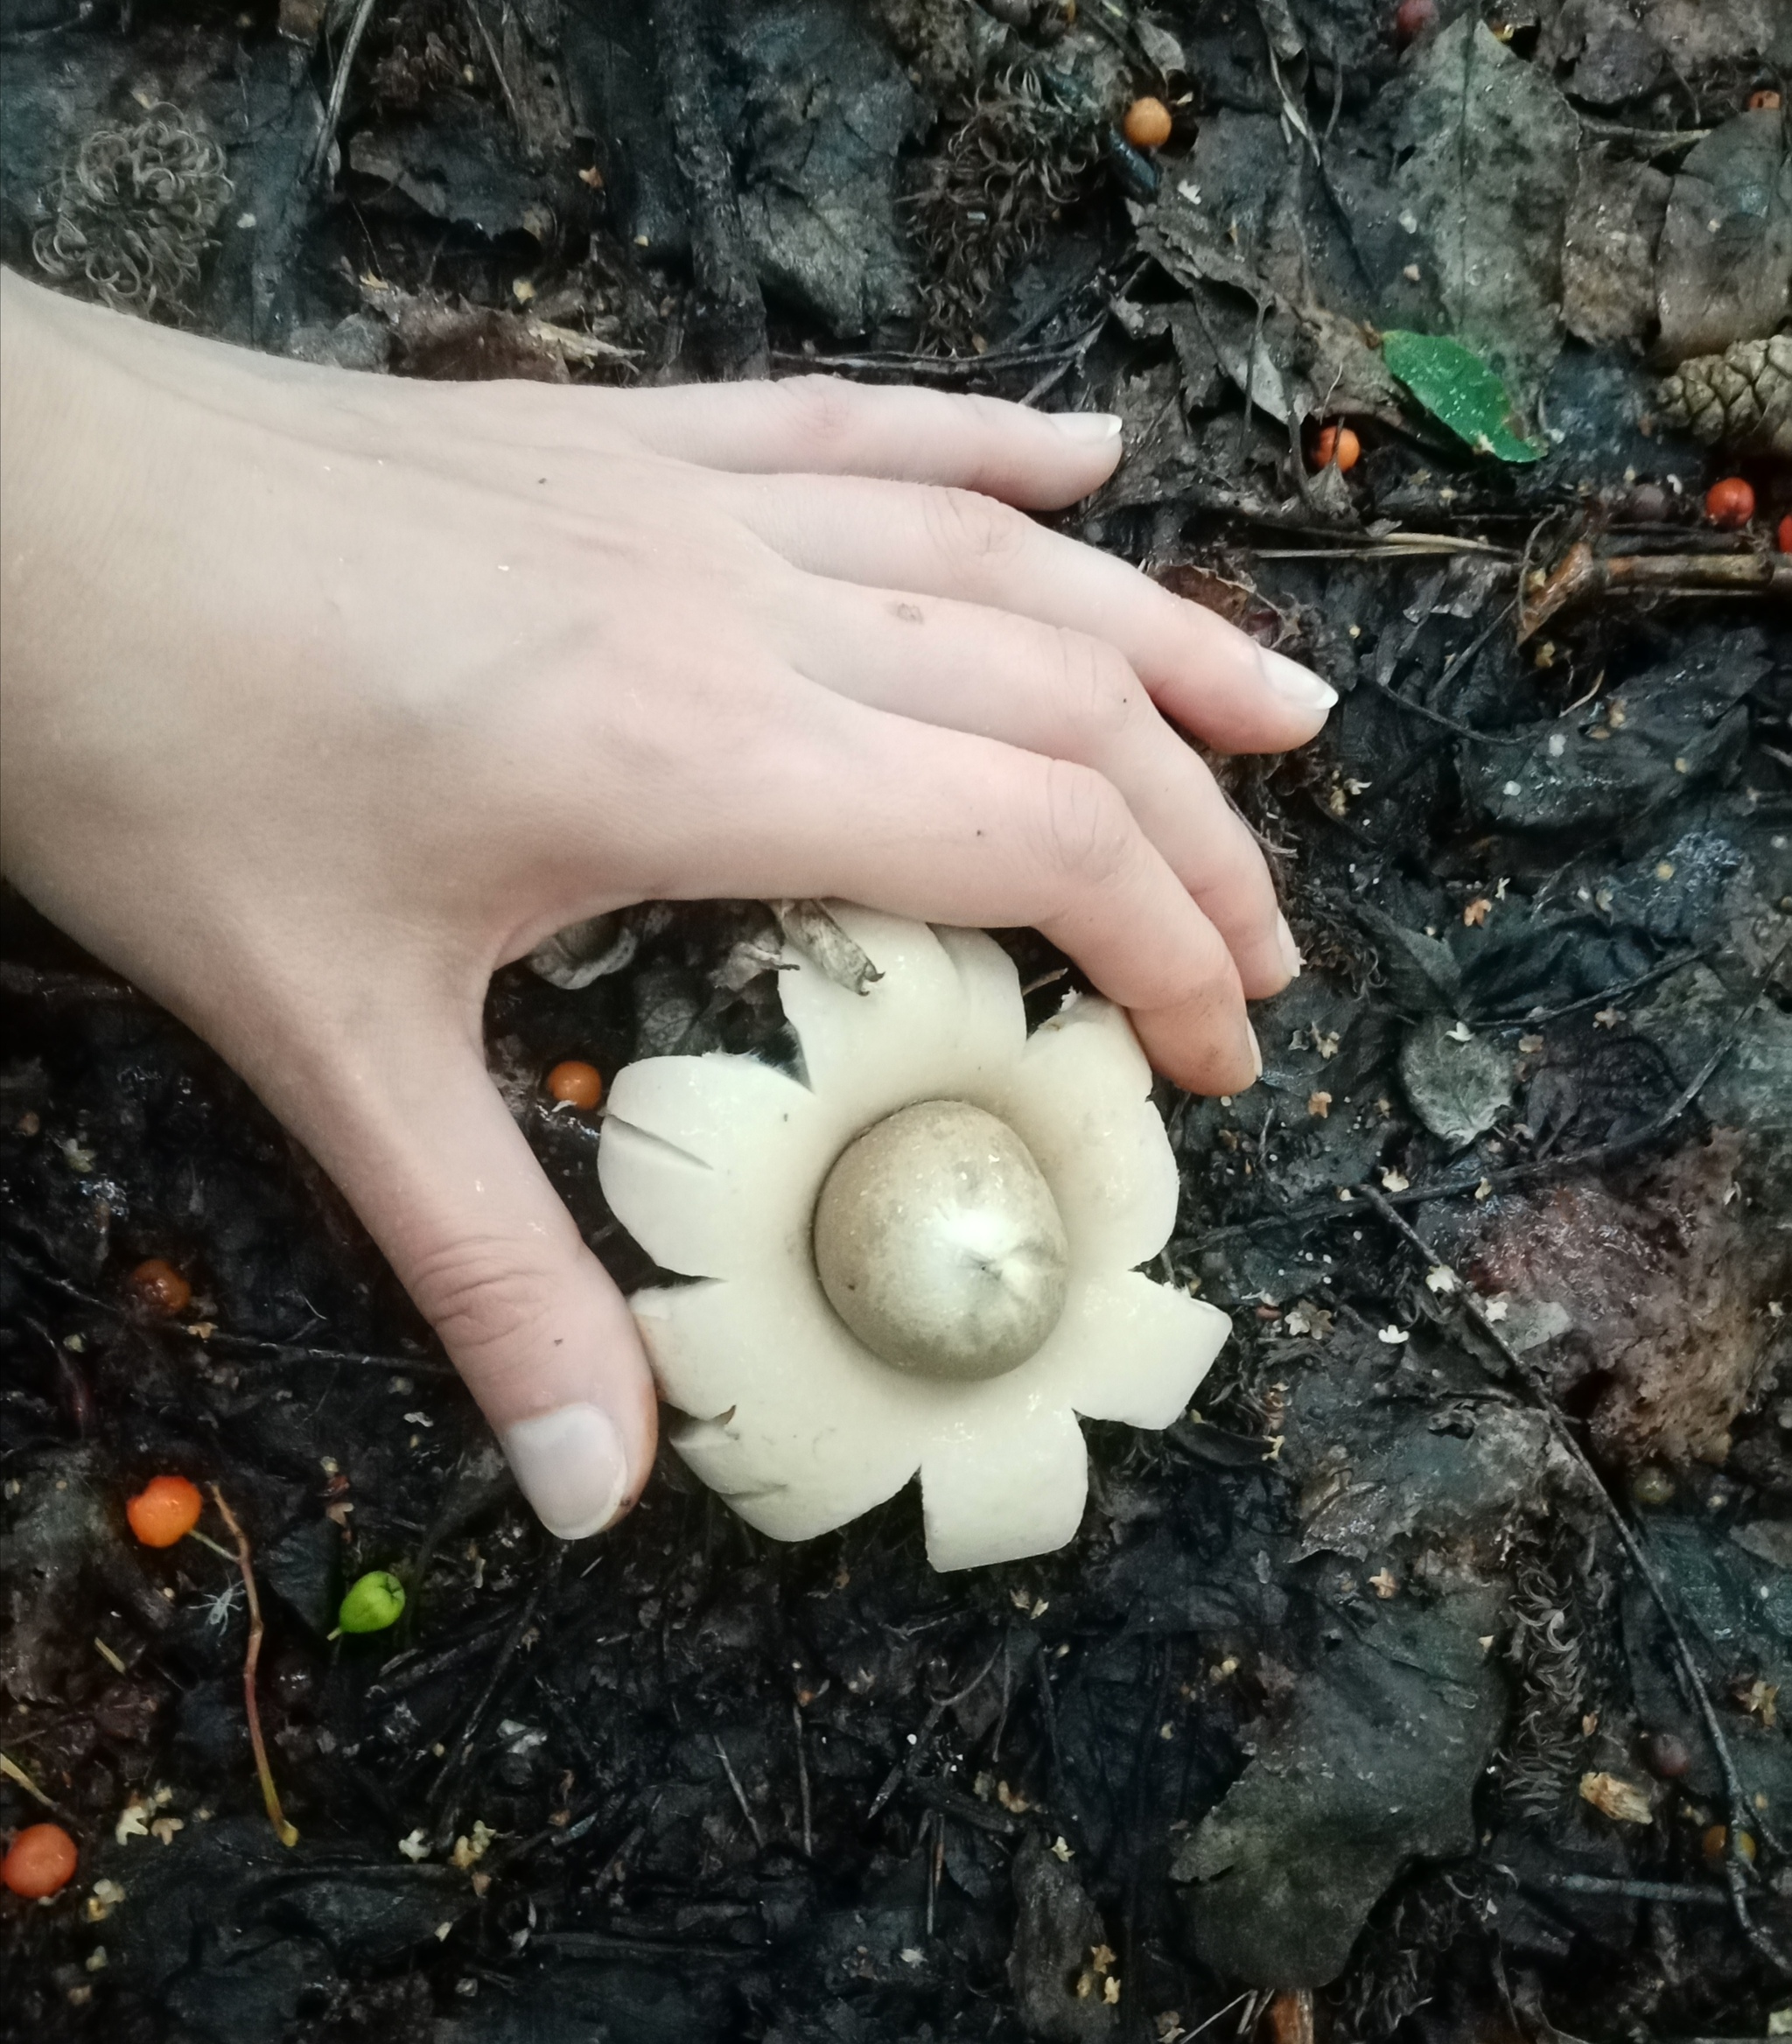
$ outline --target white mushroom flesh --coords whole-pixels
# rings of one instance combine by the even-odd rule
[[[886,1363],[927,1376],[967,1381],[1002,1376],[1038,1353],[1061,1317],[1069,1282],[1069,1249],[1062,1220],[1039,1166],[1013,1130],[992,1114],[959,1100],[930,1100],[910,1106],[875,1124],[847,1147],[830,1172],[817,1204],[813,1236],[817,1272],[830,1304],[866,1348]]]

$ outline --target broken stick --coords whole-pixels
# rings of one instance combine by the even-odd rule
[[[260,1722],[255,1680],[264,1630],[248,1537],[214,1482],[210,1492],[236,1547],[236,1558],[245,1589],[249,1626],[243,1678],[248,1727],[266,1811],[284,1846],[295,1845],[300,1834],[284,1816],[272,1775]]]

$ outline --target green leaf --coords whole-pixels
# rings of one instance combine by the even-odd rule
[[[1508,463],[1530,463],[1540,458],[1549,451],[1544,444],[1526,438],[1512,429],[1514,407],[1502,382],[1480,356],[1452,339],[1392,329],[1382,334],[1382,353],[1388,369],[1427,410],[1477,452],[1488,453]]]

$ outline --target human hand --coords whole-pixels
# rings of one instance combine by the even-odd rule
[[[1155,1065],[1193,1090],[1242,1091],[1260,1068],[1243,1003],[1283,986],[1299,963],[1254,842],[1170,720],[1223,751],[1278,750],[1312,737],[1334,697],[1320,681],[1134,572],[1010,509],[1074,502],[1113,470],[1118,422],[820,380],[632,392],[392,382],[248,354],[66,301],[4,279],[4,583],[0,587],[4,872],[46,914],[196,1028],[236,1068],[345,1191],[468,1382],[544,1522],[570,1538],[608,1524],[646,1480],[655,1433],[652,1382],[626,1305],[554,1194],[486,1074],[480,1023],[489,975],[565,924],[643,899],[840,896],[935,922],[1040,928],[1131,1014]]]

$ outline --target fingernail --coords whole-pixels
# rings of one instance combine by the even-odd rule
[[[1327,711],[1338,702],[1337,692],[1312,671],[1284,655],[1262,648],[1260,655],[1265,681],[1274,691],[1304,709]]]
[[[1283,963],[1292,977],[1298,977],[1302,972],[1304,961],[1285,916],[1278,914],[1277,920],[1277,939]]]
[[[578,1539],[602,1530],[616,1517],[624,1501],[629,1474],[621,1439],[609,1415],[593,1404],[575,1404],[515,1424],[502,1436],[502,1445],[521,1489],[546,1528],[562,1539]]]
[[[1108,443],[1117,438],[1122,429],[1122,419],[1116,415],[1092,413],[1060,412],[1045,414],[1066,437],[1077,441],[1099,444]]]
[[[1247,1023],[1247,1032],[1250,1041],[1254,1067],[1254,1081],[1261,1079],[1264,1068],[1263,1058],[1260,1045],[1254,1029]]]

